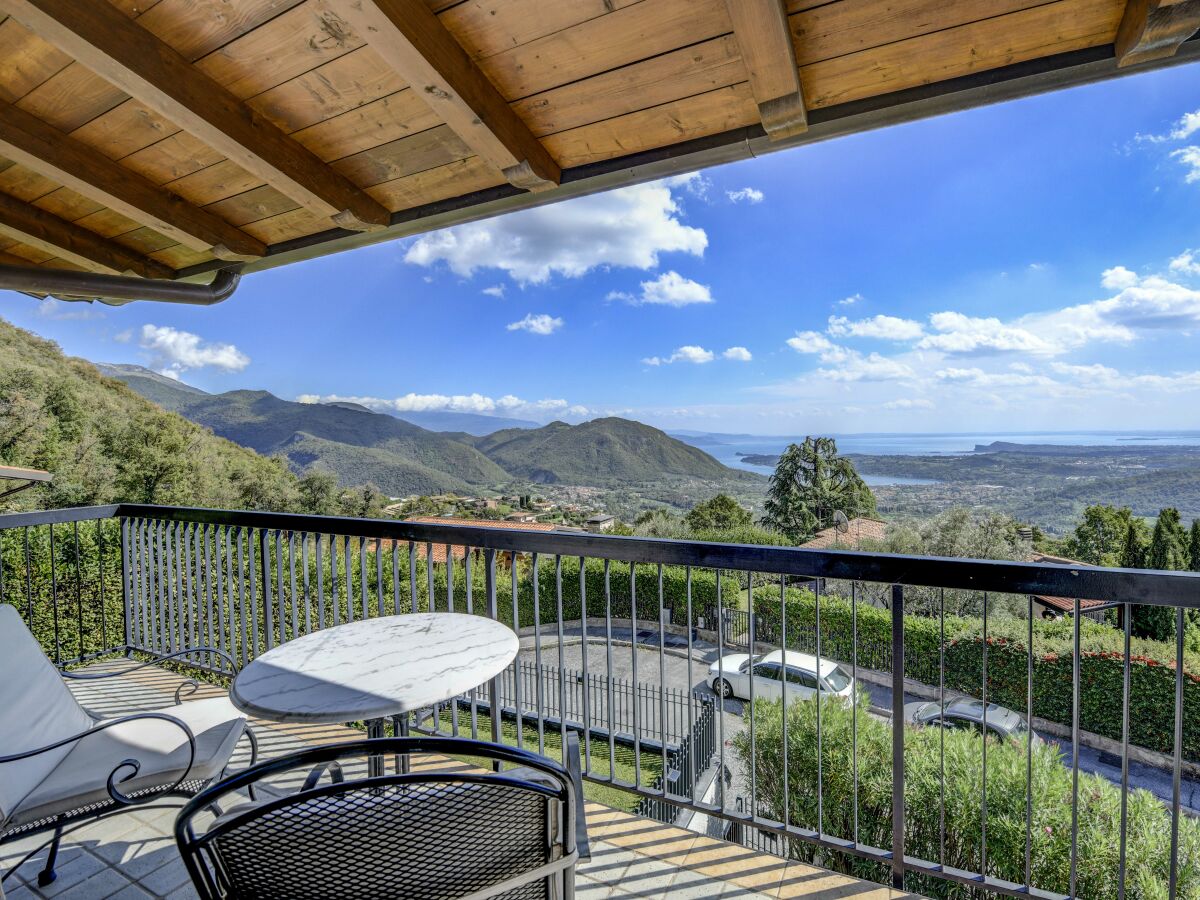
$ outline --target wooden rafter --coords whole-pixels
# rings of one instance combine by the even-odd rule
[[[7,13],[27,28],[161,116],[167,118],[238,165],[317,215],[327,216],[340,226],[363,231],[388,225],[389,212],[365,192],[245,104],[168,45],[107,2],[78,2],[74,0],[0,0],[0,13]]]
[[[23,243],[90,270],[121,274],[130,273],[147,278],[172,279],[176,273],[170,267],[130,250],[83,227],[59,218],[46,211],[4,193],[0,192],[0,231]]]
[[[805,132],[808,127],[807,115],[796,57],[783,0],[726,0],[735,38],[746,68],[750,85],[764,129],[772,140],[784,139]]]
[[[511,185],[533,191],[551,189],[560,182],[561,172],[557,163],[423,0],[355,0],[340,10],[371,47],[475,153],[502,171]]]
[[[212,213],[194,205],[106,157],[20,108],[0,101],[0,154],[44,175],[81,194],[194,249],[210,250],[221,259],[249,259],[266,255],[266,245]]]
[[[1168,58],[1174,55],[1181,44],[1200,30],[1200,0],[1127,0],[1122,20],[1118,29],[1115,46],[1119,66],[1124,67],[1152,60]]]

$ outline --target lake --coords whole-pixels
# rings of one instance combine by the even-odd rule
[[[1200,446],[1200,431],[1177,431],[1111,432],[1090,432],[949,433],[889,433],[834,435],[840,453],[872,455],[962,455],[972,453],[976,445],[986,445],[996,441],[1026,444],[1049,444],[1075,446],[1169,445]],[[743,462],[739,454],[780,454],[790,442],[802,442],[804,437],[709,434],[674,434],[677,438],[701,448],[727,466],[768,474],[773,470],[769,467],[750,465]],[[937,483],[933,480],[881,475],[862,476],[868,484],[875,486]]]

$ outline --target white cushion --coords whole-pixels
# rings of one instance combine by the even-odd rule
[[[60,675],[12,605],[0,604],[0,757],[43,747],[92,727],[93,720],[76,701]],[[7,824],[12,813],[24,799],[73,749],[72,744],[19,761],[0,765],[0,824]]]
[[[108,775],[125,759],[137,759],[141,764],[138,776],[118,787],[125,794],[143,789],[170,785],[183,773],[188,761],[187,737],[179,727],[163,720],[141,719],[110,727],[78,741],[56,767],[31,791],[25,796],[10,817],[9,824],[19,825],[110,799],[107,789]],[[225,767],[245,727],[245,719],[225,697],[188,702],[155,710],[186,722],[196,737],[196,755],[187,781],[207,780],[218,776]]]

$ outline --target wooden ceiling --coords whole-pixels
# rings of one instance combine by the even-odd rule
[[[880,125],[1198,57],[1199,0],[190,0],[0,0],[0,265],[31,265],[193,280],[236,260],[258,268]]]

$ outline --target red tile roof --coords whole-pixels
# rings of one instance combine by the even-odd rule
[[[1026,560],[1030,562],[1073,566],[1084,568],[1090,566],[1071,559],[1033,551]],[[1073,613],[1075,598],[1068,598],[1040,595],[1033,595],[1035,599],[1046,605],[1067,613]],[[1081,611],[1103,605],[1104,601],[1080,598],[1079,603]]]
[[[849,520],[847,531],[843,532],[831,527],[817,532],[812,539],[800,545],[803,549],[829,549],[833,548],[852,549],[858,548],[863,540],[882,541],[886,533],[887,525],[884,521],[863,517],[856,517]]]
[[[408,523],[449,525],[522,531],[554,532],[557,526],[549,523],[529,523],[495,520],[448,517],[418,516],[405,519]],[[436,564],[445,564],[447,557],[447,545],[435,543],[432,547],[432,561]],[[466,548],[460,545],[451,545],[450,549],[454,559],[460,560],[465,558]],[[378,542],[382,550],[390,550],[393,544],[406,545],[408,541],[396,541],[385,539]],[[424,559],[428,546],[424,543],[417,543],[415,549],[417,558]]]

